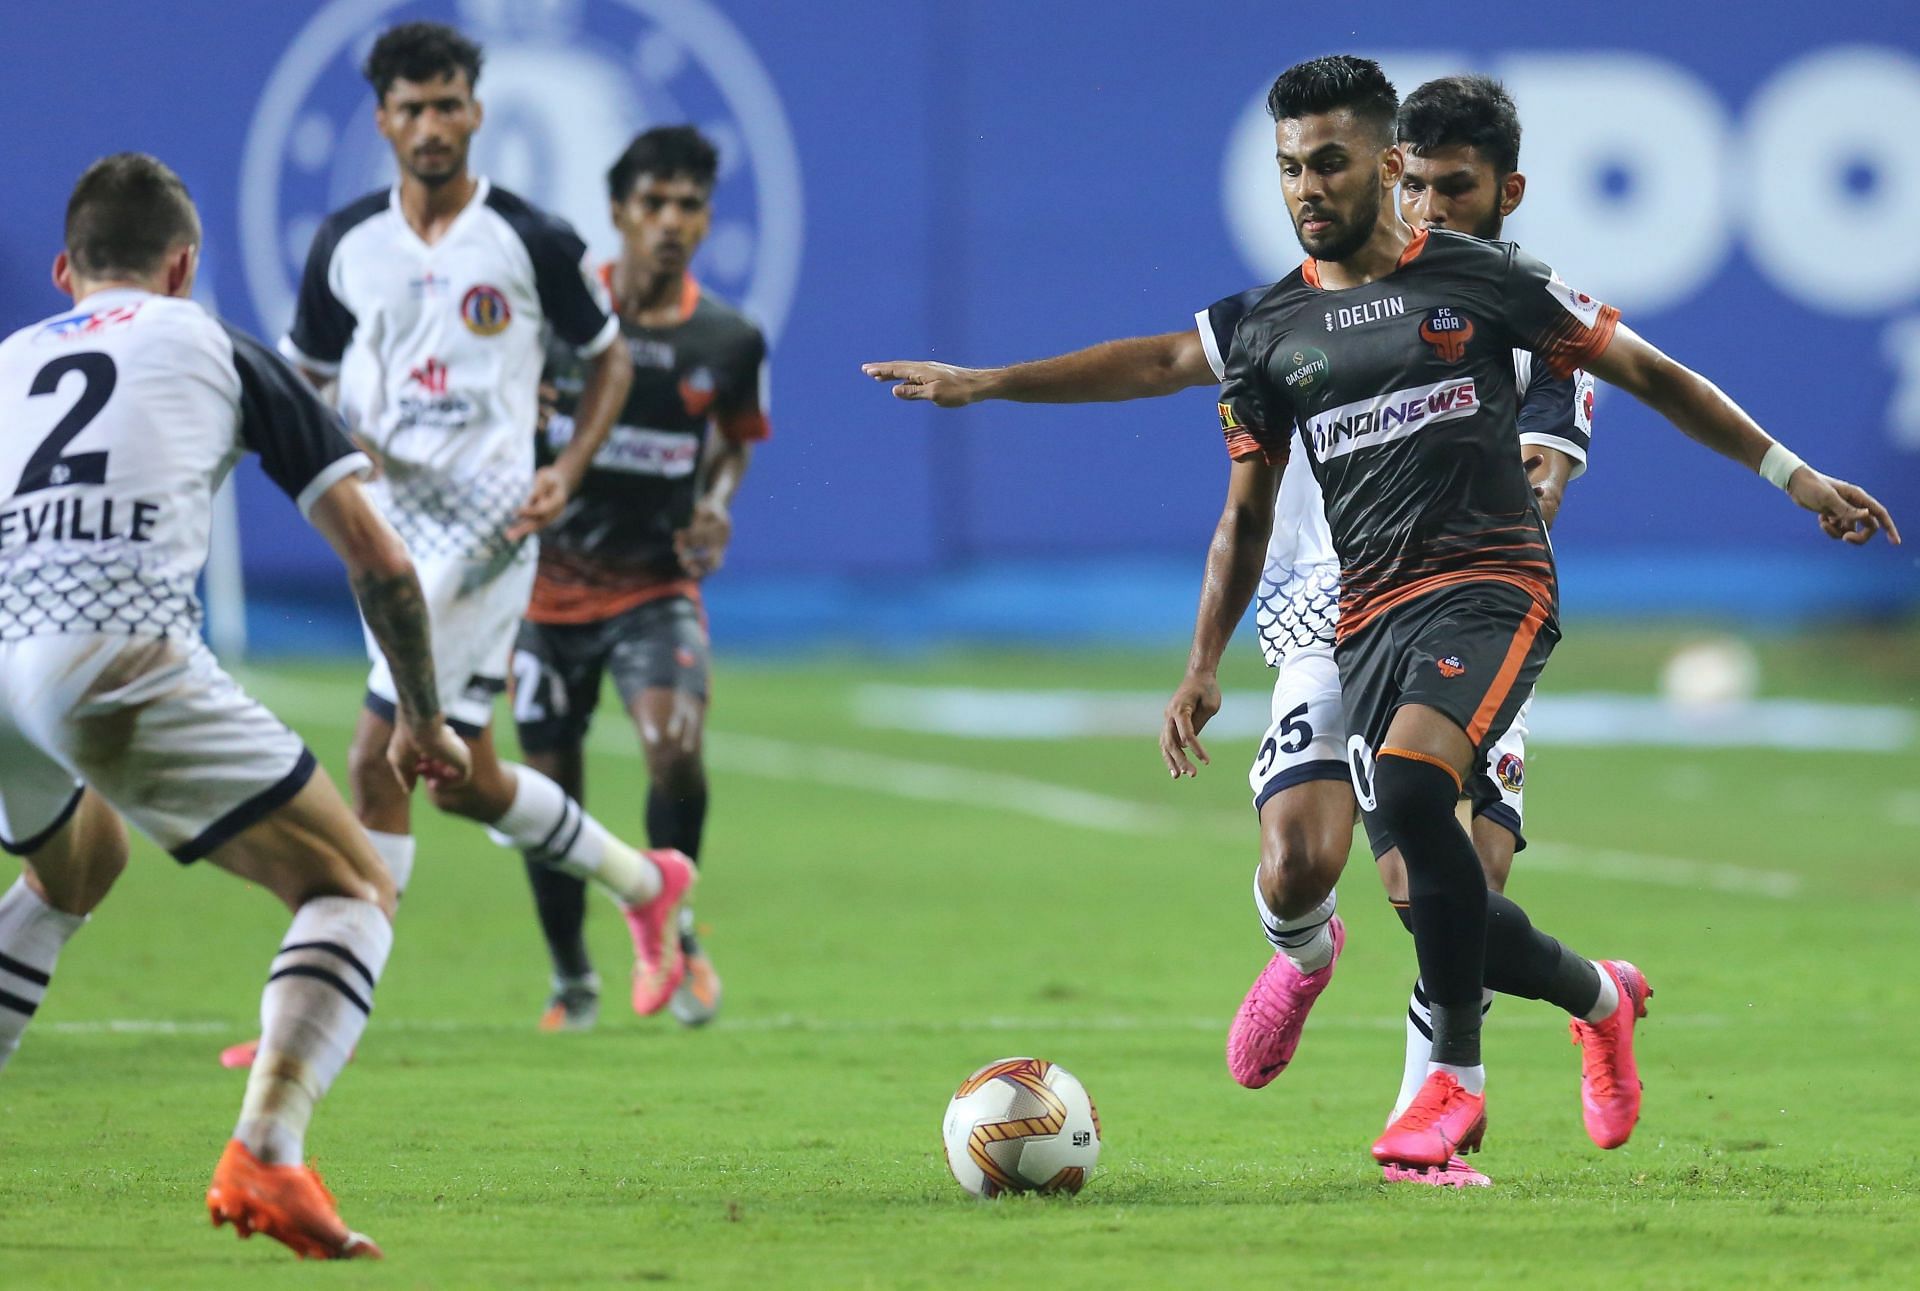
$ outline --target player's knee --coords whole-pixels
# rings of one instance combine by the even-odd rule
[[[1336,838],[1326,837],[1305,829],[1283,829],[1269,834],[1265,841],[1259,875],[1261,890],[1270,910],[1284,918],[1306,912],[1323,901],[1337,884],[1346,856],[1346,847]]]
[[[706,784],[703,761],[699,752],[663,741],[648,744],[646,755],[651,787],[671,797],[680,798],[695,796],[705,791]]]

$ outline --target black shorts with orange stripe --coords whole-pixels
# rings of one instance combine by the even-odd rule
[[[1477,763],[1511,724],[1530,692],[1561,632],[1553,611],[1537,597],[1510,582],[1488,580],[1448,585],[1385,611],[1335,646],[1350,744],[1350,759],[1358,769],[1372,766],[1397,709],[1413,703],[1434,708],[1454,720],[1474,743]]]

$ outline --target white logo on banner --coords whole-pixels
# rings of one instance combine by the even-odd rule
[[[272,71],[249,129],[241,178],[240,235],[251,300],[264,331],[287,326],[311,238],[326,213],[394,180],[390,149],[374,128],[372,93],[358,71],[377,34],[399,21],[428,20],[452,22],[486,49],[478,93],[487,113],[474,144],[474,170],[573,223],[597,258],[612,258],[619,241],[609,222],[604,174],[634,134],[651,126],[692,122],[715,142],[721,154],[712,232],[696,263],[701,275],[777,337],[793,303],[802,252],[802,184],[796,147],[781,101],[764,66],[731,21],[705,0],[332,0],[301,29]]]

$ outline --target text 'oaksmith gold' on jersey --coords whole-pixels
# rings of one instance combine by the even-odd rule
[[[1275,464],[1285,461],[1296,431],[1321,488],[1342,575],[1338,635],[1344,640],[1382,613],[1426,592],[1468,581],[1498,581],[1522,588],[1550,613],[1557,608],[1557,584],[1544,525],[1515,442],[1517,403],[1513,350],[1526,350],[1561,379],[1605,350],[1619,321],[1618,311],[1568,287],[1550,268],[1512,245],[1435,229],[1414,234],[1394,273],[1360,288],[1325,290],[1312,259],[1273,287],[1236,327],[1218,407],[1229,453],[1238,461],[1259,453]]]

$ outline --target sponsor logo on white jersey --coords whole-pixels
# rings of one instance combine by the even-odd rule
[[[1323,461],[1411,436],[1427,425],[1470,416],[1480,408],[1473,379],[1456,378],[1429,385],[1397,391],[1326,410],[1310,419],[1306,426],[1316,458]]]
[[[795,140],[775,84],[744,35],[712,0],[571,0],[537,3],[464,0],[330,0],[300,29],[273,69],[251,120],[242,165],[239,224],[248,286],[261,329],[278,333],[293,314],[296,285],[317,225],[331,209],[394,180],[390,149],[371,127],[368,88],[356,70],[374,36],[397,21],[423,19],[452,23],[485,46],[486,64],[478,90],[488,109],[488,121],[473,139],[472,170],[571,222],[599,260],[617,255],[619,241],[607,218],[604,173],[635,133],[655,125],[695,120],[720,149],[715,223],[701,255],[701,277],[761,322],[770,340],[777,337],[793,303],[802,253],[803,195]],[[494,301],[475,301],[466,322],[483,336],[499,321]],[[416,288],[430,295],[438,283],[423,280]]]

